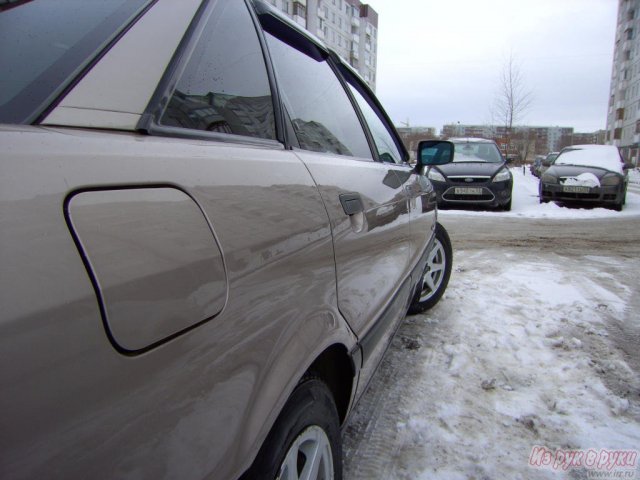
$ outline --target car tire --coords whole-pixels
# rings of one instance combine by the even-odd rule
[[[337,411],[332,395],[324,382],[314,377],[303,379],[293,392],[283,409],[267,437],[250,469],[242,476],[240,480],[275,480],[288,480],[302,478],[317,480],[342,480],[342,452],[339,419]],[[305,476],[310,470],[318,470],[312,476]],[[315,463],[310,462],[311,458],[315,458]]]
[[[510,198],[508,202],[504,205],[502,206],[502,210],[507,211],[511,211],[512,205],[512,199]]]
[[[434,244],[428,256],[428,261],[409,308],[408,314],[417,314],[425,312],[437,304],[446,290],[449,280],[451,272],[453,260],[453,254],[450,238],[445,228],[440,224],[436,222],[435,237]]]

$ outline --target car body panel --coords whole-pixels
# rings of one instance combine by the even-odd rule
[[[400,283],[409,273],[410,250],[408,232],[409,219],[408,202],[403,186],[394,172],[387,165],[368,160],[360,160],[299,150],[295,152],[306,165],[319,188],[331,222],[335,249],[339,308],[351,327],[358,336],[364,335],[373,325],[377,318],[376,313],[384,310],[388,301],[400,287]],[[340,201],[340,194],[357,193],[360,197],[364,210],[351,216],[346,214]]]
[[[504,167],[505,165],[501,163],[475,162],[454,162],[437,167],[441,172],[447,176],[466,176],[470,177],[479,176],[484,176],[491,177]]]
[[[354,349],[356,341],[337,309],[335,271],[330,225],[318,191],[306,168],[291,151],[135,135],[33,127],[3,127],[0,136],[4,148],[0,194],[3,225],[1,230],[3,273],[0,288],[4,309],[0,326],[0,354],[12,364],[5,364],[0,377],[3,439],[0,451],[4,477],[43,476],[54,479],[56,470],[72,476],[118,477],[142,468],[149,477],[195,476],[215,472],[216,478],[230,478],[251,462],[251,453],[264,437],[300,376],[299,358],[309,362],[334,342]],[[227,266],[230,292],[225,310],[213,319],[135,358],[118,353],[107,339],[96,295],[64,219],[63,205],[68,194],[74,190],[132,185],[174,184],[197,200],[213,227]],[[191,457],[195,452],[208,452],[195,463]],[[183,445],[185,431],[190,431],[189,443]]]

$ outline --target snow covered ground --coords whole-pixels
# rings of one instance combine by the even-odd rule
[[[622,212],[617,212],[603,208],[574,208],[562,207],[553,203],[539,204],[538,189],[539,180],[530,173],[527,168],[524,176],[522,168],[511,168],[514,178],[512,209],[509,213],[497,211],[493,212],[466,210],[443,210],[439,213],[444,216],[455,215],[490,215],[498,217],[556,218],[561,219],[575,219],[621,217],[640,216],[640,196],[634,194],[640,194],[640,172],[635,170],[630,172],[630,180],[626,204]]]
[[[640,450],[640,376],[637,364],[633,366],[618,341],[632,331],[631,347],[637,354],[640,326],[638,273],[640,260],[636,252],[602,250],[567,254],[550,249],[503,248],[456,250],[454,237],[454,269],[447,292],[439,304],[429,313],[407,318],[393,342],[380,369],[352,417],[344,435],[345,480],[400,479],[438,480],[640,478],[639,454],[632,469],[597,469],[530,466],[529,461],[533,447],[544,447],[552,452],[570,450],[604,452]],[[627,208],[622,213],[601,209],[579,210],[539,204],[526,193],[535,191],[536,178],[516,174],[514,211],[509,213],[444,211],[447,222],[468,222],[462,215],[486,215],[497,232],[503,216],[550,217],[551,231],[559,225],[555,218],[594,218],[640,214],[640,195],[628,194]],[[632,231],[640,226],[639,218],[628,218]],[[589,223],[583,235],[590,235],[595,227]],[[607,233],[604,228],[592,234],[596,238]]]

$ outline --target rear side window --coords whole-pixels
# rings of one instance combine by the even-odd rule
[[[356,88],[350,81],[348,85],[367,123],[376,147],[379,159],[385,162],[401,164],[403,161],[403,154],[395,142],[394,137],[384,121],[374,109],[373,101],[365,97],[365,93]]]
[[[31,123],[118,33],[131,22],[148,1],[141,0],[34,0],[29,2],[4,5],[0,12],[0,123]]]
[[[221,2],[209,12],[206,25],[178,81],[160,121],[162,125],[174,127],[271,139],[276,139],[273,102],[264,58],[253,21],[244,2],[236,0],[227,2]]]
[[[371,151],[358,117],[342,85],[329,65],[322,57],[315,58],[292,47],[267,32],[267,41],[272,58],[284,104],[294,129],[301,148],[312,151],[367,158],[372,158]]]

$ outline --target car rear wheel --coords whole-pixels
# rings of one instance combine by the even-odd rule
[[[410,314],[417,314],[425,312],[437,304],[447,288],[451,272],[453,257],[451,241],[446,230],[441,224],[437,223],[435,233],[435,240],[432,249],[429,253],[427,263],[424,272],[413,299],[408,312]]]
[[[302,381],[295,389],[266,439],[252,466],[243,476],[243,480],[263,479],[274,480],[341,480],[342,474],[341,441],[338,415],[332,395],[324,382],[315,378],[309,378]]]

